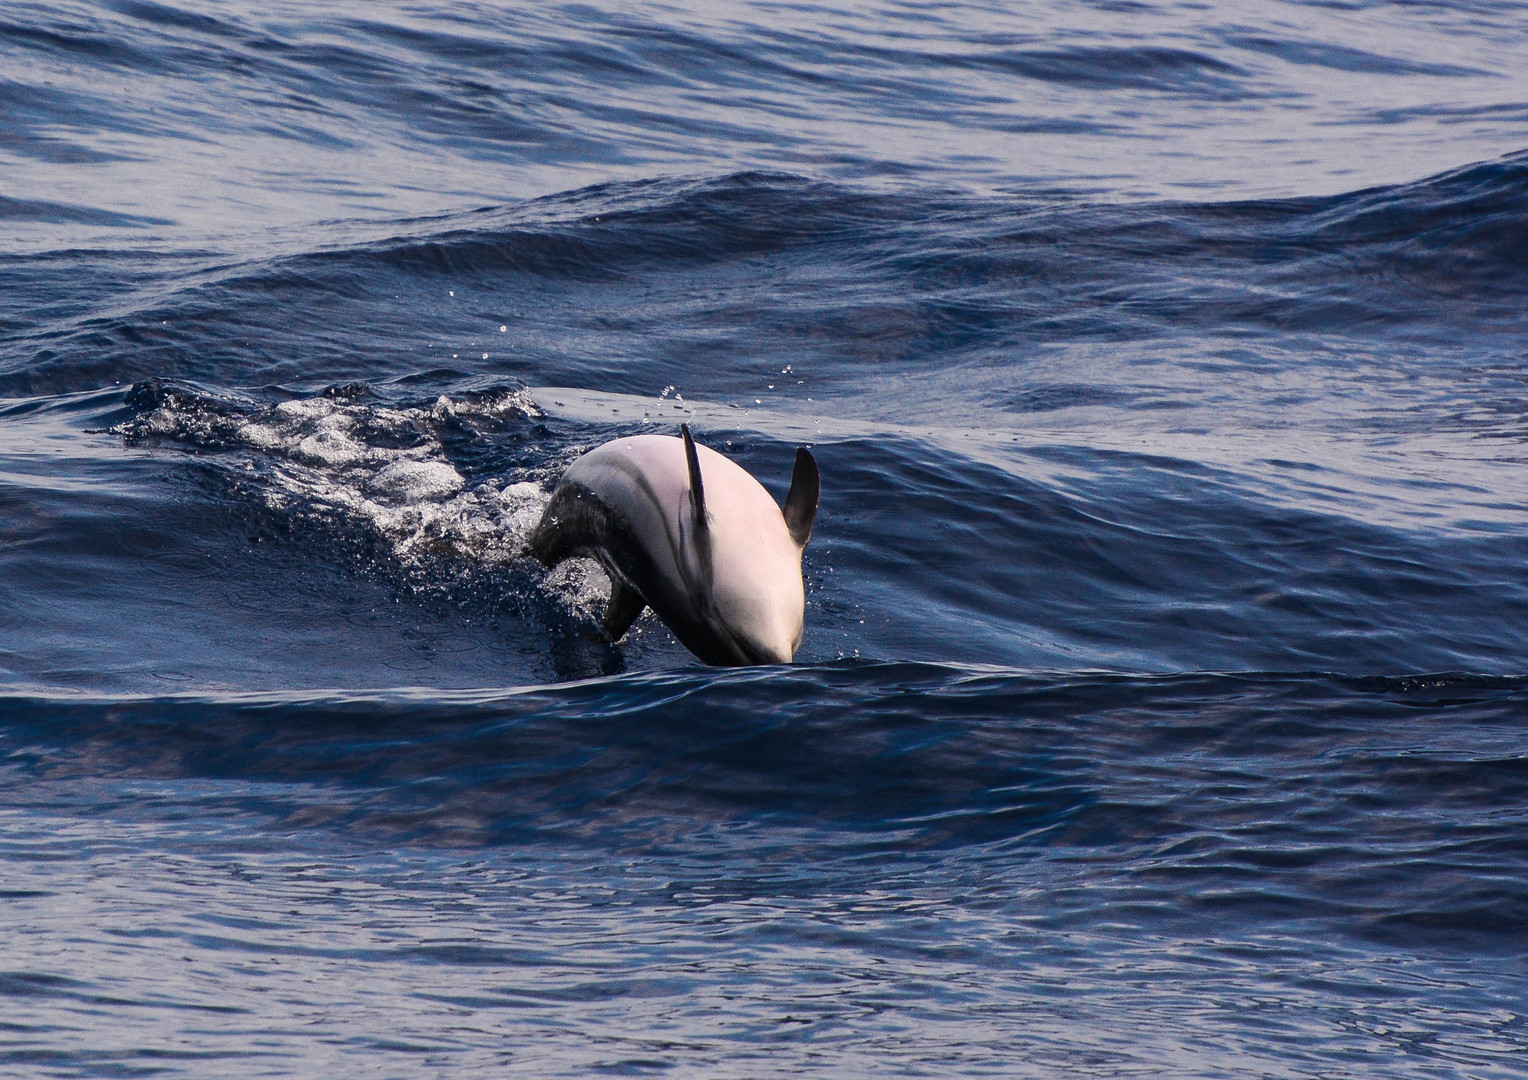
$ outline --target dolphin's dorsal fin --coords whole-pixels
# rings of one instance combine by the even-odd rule
[[[708,518],[705,505],[704,487],[700,470],[697,451],[688,424],[681,424],[681,430],[688,469],[694,525],[697,536],[706,534],[708,528]]]
[[[783,508],[783,514],[789,533],[798,547],[804,548],[811,535],[820,498],[820,479],[818,467],[811,452],[803,447],[797,449],[791,484]]]

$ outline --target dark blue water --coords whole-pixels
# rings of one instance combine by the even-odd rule
[[[786,1],[722,7],[11,3],[0,9],[0,1074],[22,1076],[898,1075],[1264,1077],[1528,1077],[1528,4],[1514,2],[817,6]],[[585,641],[607,587],[592,563],[541,572],[523,544],[563,467],[602,439],[688,423],[782,494],[795,445],[810,444],[823,470],[823,508],[806,558],[807,638],[789,669],[705,670],[649,616],[619,648]]]

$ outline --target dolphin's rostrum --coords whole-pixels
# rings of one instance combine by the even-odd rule
[[[811,533],[819,501],[819,471],[810,451],[798,448],[791,485],[782,510],[752,475],[723,455],[694,442],[687,424],[681,426],[682,438],[641,434],[608,442],[583,455],[569,467],[529,540],[531,553],[548,568],[572,556],[597,559],[611,578],[611,596],[601,631],[610,641],[618,641],[646,606],[650,606],[677,638],[704,663],[715,665],[789,663],[801,640],[804,610],[801,555]]]

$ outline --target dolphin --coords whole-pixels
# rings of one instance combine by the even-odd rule
[[[812,531],[819,500],[819,471],[810,451],[797,448],[791,484],[782,510],[749,472],[718,452],[696,444],[687,425],[681,425],[681,436],[639,435],[612,440],[582,455],[567,470],[528,541],[531,554],[549,569],[569,556],[596,558],[611,579],[611,595],[601,629],[607,641],[618,642],[645,607],[651,607],[680,642],[705,664],[723,666],[789,663],[803,634],[804,594],[800,557]]]

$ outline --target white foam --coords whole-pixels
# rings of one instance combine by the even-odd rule
[[[556,599],[560,605],[584,621],[597,621],[602,614],[610,593],[610,580],[594,559],[572,558],[562,562],[545,576],[541,586]]]
[[[377,531],[402,562],[419,565],[449,561],[499,563],[524,556],[526,541],[549,497],[536,477],[489,477],[471,485],[445,456],[438,434],[441,423],[450,419],[536,417],[542,415],[525,391],[513,390],[485,398],[455,399],[444,395],[425,408],[399,408],[329,397],[287,400],[254,415],[230,417],[197,402],[170,401],[135,422],[133,434],[167,437],[198,444],[242,447],[252,455],[239,471],[260,478],[253,486],[271,508],[286,511],[307,508],[331,512]]]
[[[563,448],[542,467],[511,475],[468,478],[448,459],[440,437],[444,426],[483,420],[510,422],[544,415],[526,391],[514,389],[487,397],[440,397],[428,406],[408,409],[327,396],[285,401],[268,409],[233,414],[204,402],[176,398],[132,422],[130,435],[166,437],[211,448],[243,450],[246,457],[235,466],[243,485],[273,510],[286,514],[313,514],[366,528],[382,539],[405,572],[423,584],[528,558],[527,541],[550,498],[549,488],[577,448]],[[597,619],[609,594],[609,579],[593,560],[572,558],[538,580],[548,598],[578,618]]]
[[[292,453],[297,459],[319,466],[341,467],[361,463],[369,457],[366,446],[331,426],[324,429],[300,439]]]
[[[393,499],[410,503],[431,500],[441,500],[457,493],[464,485],[464,480],[454,467],[443,461],[396,460],[386,465],[369,480],[368,488],[371,493],[385,495]]]

